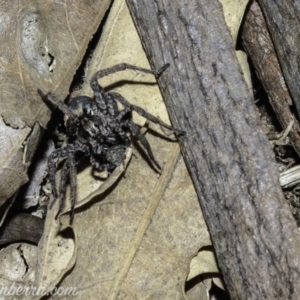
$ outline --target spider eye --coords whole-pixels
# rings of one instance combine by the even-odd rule
[[[84,114],[90,116],[94,115],[94,112],[91,107],[83,107],[83,110]]]
[[[83,108],[83,111],[84,115],[89,115],[89,112],[87,108]]]

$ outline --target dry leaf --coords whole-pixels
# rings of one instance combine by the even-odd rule
[[[3,300],[20,299],[21,296],[23,300],[24,299],[32,299],[32,295],[30,296],[25,294],[26,288],[30,287],[34,283],[35,269],[37,261],[37,247],[29,244],[18,244],[20,243],[11,245],[0,251],[0,264],[1,262],[0,279],[1,292],[0,299]],[[18,299],[16,291],[19,289],[24,292],[20,295]]]
[[[187,279],[187,284],[188,286],[192,285],[192,287],[187,290],[186,295],[187,299],[191,300],[193,299],[208,300],[210,299],[209,295],[209,291],[212,284],[213,279],[215,283],[217,282],[219,287],[224,288],[223,284],[220,280],[219,270],[215,256],[213,252],[208,250],[201,249],[196,256],[192,258],[190,266],[190,270]],[[196,284],[191,285],[193,282],[197,282],[197,286]]]
[[[38,142],[40,134],[38,123],[45,127],[50,117],[50,111],[37,94],[38,87],[46,91],[55,92],[63,98],[67,95],[72,78],[84,55],[88,44],[110,4],[110,0],[89,2],[75,1],[68,2],[34,1],[21,1],[18,6],[6,1],[0,1],[0,17],[2,46],[0,65],[0,73],[2,85],[1,91],[0,124],[1,139],[0,158],[0,196],[1,214],[5,214],[7,205],[3,208],[3,203],[17,191],[19,187],[27,181],[27,169]]]
[[[80,291],[80,296],[88,298],[113,299],[119,294],[129,293],[128,298],[141,298],[150,293],[154,293],[158,298],[167,299],[173,299],[175,295],[182,295],[183,288],[191,255],[197,251],[198,247],[210,244],[209,236],[200,212],[195,192],[183,162],[181,158],[174,166],[179,153],[178,145],[161,140],[155,144],[156,137],[151,137],[150,141],[162,161],[168,160],[160,178],[150,169],[146,161],[137,152],[127,170],[126,176],[110,194],[98,204],[94,204],[92,208],[75,215],[74,225],[78,238],[78,252],[76,265],[70,274],[63,280],[61,287],[77,286]]]
[[[181,158],[178,145],[159,136],[147,135],[155,156],[164,168],[160,178],[151,167],[148,161],[135,150],[124,177],[110,192],[95,199],[92,207],[87,206],[75,215],[74,226],[78,239],[77,261],[73,270],[65,277],[60,286],[63,287],[76,286],[79,290],[81,297],[90,298],[113,299],[117,297],[126,298],[141,298],[151,295],[155,298],[173,299],[183,294],[185,279],[187,275],[190,258],[201,246],[210,244],[209,235],[202,217],[194,188]],[[126,5],[124,1],[115,1],[105,26],[99,46],[95,51],[87,75],[87,87],[81,94],[89,94],[89,79],[95,71],[123,62],[149,68],[148,63]],[[168,121],[167,113],[153,77],[127,70],[99,80],[104,86],[115,87],[129,101],[140,106],[161,119]],[[134,84],[116,85],[115,82],[126,80],[149,82],[152,84]],[[142,125],[146,121],[141,117],[137,122]],[[91,187],[86,184],[86,190]]]
[[[251,74],[248,62],[248,58],[245,52],[241,51],[236,51],[236,54],[241,67],[243,72],[244,78],[247,84],[249,89],[252,90],[252,83]]]
[[[0,117],[0,206],[2,206],[8,198],[12,196],[19,186],[25,183],[28,179],[26,172],[26,168],[23,164],[23,151],[22,146],[23,138],[27,136],[30,131],[29,128],[18,129],[14,129],[6,126],[2,119]],[[6,213],[7,207],[1,209],[1,224]]]
[[[236,43],[239,31],[240,26],[249,0],[220,0],[223,7],[224,12],[225,20],[230,30],[234,43]],[[249,89],[252,89],[252,84],[250,71],[247,56],[244,52],[239,50],[240,51],[235,51],[240,64],[246,81]]]
[[[221,5],[222,3],[225,19],[225,20],[231,32],[231,34],[235,43],[236,43],[237,38],[239,30],[245,11],[247,5],[249,1],[250,0],[220,0]]]
[[[219,273],[219,269],[217,265],[216,259],[213,252],[205,250],[202,250],[192,259],[190,267],[190,272],[188,276],[187,280],[190,280],[195,277],[206,273]]]
[[[25,156],[23,147],[33,126],[38,122],[41,126],[45,127],[50,117],[50,111],[37,94],[38,87],[45,91],[53,91],[64,97],[68,94],[70,83],[76,70],[80,63],[90,39],[97,28],[109,5],[110,0],[89,2],[75,1],[68,2],[36,1],[27,0],[19,2],[17,6],[11,2],[0,0],[1,49],[0,70],[1,87],[0,102],[0,130],[1,134],[0,153],[0,206],[17,191],[19,187],[27,181],[27,168],[40,139],[32,139],[26,144],[27,152]],[[33,134],[39,136],[39,132]]]
[[[38,257],[38,262],[36,270],[35,286],[46,291],[44,292],[50,292],[59,282],[64,275],[74,266],[76,259],[76,254],[77,250],[75,234],[72,227],[66,226],[60,223],[60,220],[56,217],[58,213],[60,204],[57,200],[52,208],[48,210],[42,238],[39,244]]]

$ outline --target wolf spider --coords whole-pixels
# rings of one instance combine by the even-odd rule
[[[123,63],[122,63],[95,73],[90,82],[95,97],[79,96],[71,99],[69,103],[65,104],[58,99],[54,94],[50,93],[46,95],[38,88],[38,92],[43,100],[49,102],[62,111],[65,115],[66,141],[66,146],[57,149],[52,152],[48,159],[48,174],[54,198],[49,207],[51,209],[58,198],[60,198],[60,212],[63,208],[65,194],[68,180],[69,178],[71,189],[71,222],[74,215],[74,210],[76,195],[76,153],[82,153],[84,157],[89,157],[91,165],[96,169],[101,171],[105,170],[111,172],[124,161],[126,148],[131,144],[127,132],[137,139],[145,149],[153,163],[160,169],[158,162],[155,159],[149,143],[136,124],[131,120],[131,114],[133,110],[150,121],[158,124],[180,135],[185,134],[182,130],[176,129],[150,114],[140,107],[131,104],[119,94],[115,92],[111,92],[107,93],[98,83],[98,79],[126,69],[152,74],[157,77],[170,65],[168,64],[157,70],[150,70]],[[59,194],[57,190],[55,177],[56,173],[56,164],[58,160],[65,160],[62,167],[59,191]],[[123,105],[124,109],[118,110],[117,101]]]

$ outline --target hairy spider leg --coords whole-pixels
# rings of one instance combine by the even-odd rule
[[[70,117],[77,118],[77,115],[65,104],[57,98],[54,94],[50,92],[45,95],[39,88],[38,90],[37,90],[42,99],[49,102],[59,109],[66,115]]]
[[[132,134],[142,145],[146,150],[150,158],[153,162],[158,168],[160,170],[161,170],[161,166],[159,164],[156,160],[154,156],[150,145],[148,141],[145,136],[141,133],[140,128],[134,123],[130,121],[127,121],[126,125]]]
[[[116,117],[119,113],[119,111],[117,103],[113,96],[109,95],[111,94],[106,93],[107,108],[109,116],[114,117]]]
[[[124,109],[120,111],[118,115],[116,116],[116,120],[119,122],[121,122],[126,115],[131,112],[131,110],[129,106],[125,107],[127,106],[124,106]]]
[[[76,200],[77,182],[77,173],[75,159],[74,152],[69,152],[68,155],[69,171],[70,179],[71,193],[70,197],[71,201],[71,225],[74,217],[74,212]]]
[[[77,141],[72,144],[70,144],[62,148],[57,149],[52,152],[49,157],[48,160],[49,180],[52,188],[52,192],[54,199],[50,204],[49,207],[51,209],[58,198],[64,199],[64,195],[66,191],[67,181],[67,176],[69,172],[71,191],[71,197],[70,195],[72,209],[71,218],[72,220],[74,213],[74,209],[76,198],[76,175],[75,152],[88,152],[88,146]],[[56,180],[55,176],[56,172],[56,161],[61,158],[66,159],[62,169],[61,176],[59,195],[58,196],[56,185]],[[61,199],[60,208],[59,212],[62,210],[64,202]]]
[[[124,107],[124,109],[120,111],[118,115],[117,114],[116,119],[119,125],[115,129],[115,131],[125,142],[126,147],[129,147],[131,144],[130,140],[127,135],[125,131],[124,131],[122,127],[124,122],[124,117],[129,113],[131,113],[131,109],[128,107]]]
[[[69,175],[71,186],[71,225],[74,217],[74,210],[76,195],[76,168],[74,169],[69,167],[73,164],[70,162],[74,161],[74,157],[75,156],[70,153],[68,153],[67,158],[67,160],[65,161],[61,171],[61,177],[59,191],[59,197],[54,198],[52,202],[50,203],[49,207],[51,210],[53,206],[57,200],[58,198],[60,202],[59,204],[60,204],[59,210],[57,215],[58,217],[59,212],[63,210],[64,206],[64,201],[67,187],[68,175]],[[75,178],[75,184],[74,181],[74,176]]]
[[[132,104],[126,100],[123,96],[118,93],[114,92],[110,92],[109,94],[113,95],[114,98],[118,101],[126,108],[126,107],[133,111],[137,112],[138,114],[152,122],[160,125],[161,126],[166,128],[178,134],[179,135],[184,135],[185,133],[184,131],[177,129],[169,125],[158,118],[145,111],[144,109],[138,106]]]
[[[128,111],[128,110],[137,112],[140,115],[151,121],[164,127],[175,132],[179,135],[181,135],[185,134],[185,132],[181,130],[175,128],[167,124],[158,118],[150,114],[140,107],[135,105],[133,105],[127,101],[124,97],[119,94],[115,92],[111,92],[110,94],[118,101],[123,105],[125,109],[124,110]],[[151,147],[149,143],[143,134],[141,134],[139,127],[132,122],[128,121],[127,124],[126,124],[134,136],[140,141],[142,145],[146,150],[149,156],[158,168],[161,169],[159,163],[155,160]]]
[[[123,126],[128,128],[134,137],[135,137],[140,141],[142,145],[146,150],[150,158],[159,169],[161,169],[161,168],[158,162],[156,161],[151,148],[150,144],[141,132],[138,126],[132,122],[128,120],[123,120],[124,117],[133,110],[130,103],[125,100],[120,94],[114,93],[110,93],[109,96],[113,96],[112,97],[115,103],[116,94],[117,95],[122,98],[125,102],[120,101],[124,108],[116,117],[116,119],[121,126],[116,127],[114,130],[125,142],[127,147],[128,146],[130,145],[130,141],[126,133],[122,128]],[[169,128],[170,126],[166,124]]]
[[[64,163],[62,168],[61,171],[60,185],[59,190],[60,206],[59,210],[60,212],[63,208],[63,200],[65,197],[65,196],[67,185],[69,170],[69,163],[67,159]],[[56,197],[51,203],[49,207],[51,209],[56,201],[57,199]]]
[[[114,164],[110,163],[99,163],[96,159],[95,157],[91,152],[90,157],[90,162],[93,167],[99,171],[105,171],[103,170],[112,171],[116,166]]]
[[[56,180],[55,176],[56,172],[56,162],[59,157],[62,157],[63,152],[62,149],[57,149],[53,151],[48,158],[48,170],[49,180],[51,185],[53,197],[54,197],[54,201],[50,204],[50,210],[53,206],[53,205],[58,197],[58,195],[56,185]]]
[[[157,70],[151,70],[142,68],[128,64],[124,63],[122,63],[112,67],[102,70],[99,71],[94,74],[91,80],[90,84],[95,96],[95,100],[99,108],[104,112],[107,110],[107,101],[109,101],[109,99],[107,99],[107,95],[102,87],[99,85],[97,80],[101,78],[117,72],[122,71],[127,69],[131,70],[138,71],[145,73],[152,74],[155,76],[159,76],[163,71],[169,67],[169,64],[164,65],[163,67]]]
[[[149,74],[153,74],[154,76],[158,76],[163,72],[169,67],[169,64],[166,64],[162,67],[160,69],[152,70],[139,67],[125,63],[121,63],[109,68],[104,69],[99,71],[94,74],[91,80],[91,83],[96,81],[101,78],[117,72],[119,72],[127,69],[141,72]]]

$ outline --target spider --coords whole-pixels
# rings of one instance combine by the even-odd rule
[[[98,79],[126,69],[152,74],[157,77],[170,65],[168,64],[157,70],[150,70],[123,63],[106,69],[96,72],[91,79],[90,84],[94,94],[93,98],[86,96],[79,96],[71,99],[69,103],[65,104],[57,98],[54,94],[50,92],[46,95],[38,88],[38,92],[44,101],[49,102],[63,112],[65,116],[66,140],[66,145],[53,151],[48,158],[48,175],[52,190],[53,199],[49,206],[51,210],[56,200],[60,199],[60,212],[63,208],[65,194],[68,180],[70,181],[71,191],[71,223],[73,219],[76,196],[76,163],[78,159],[78,154],[81,153],[81,157],[89,157],[91,165],[97,170],[111,172],[124,161],[126,149],[132,144],[127,133],[129,133],[138,140],[145,149],[152,162],[160,169],[161,169],[153,154],[151,147],[149,143],[136,124],[132,121],[131,112],[134,111],[148,120],[168,129],[181,136],[186,133],[169,125],[147,112],[143,108],[131,104],[119,94],[115,92],[111,92],[107,93],[98,83]],[[64,160],[61,172],[59,194],[57,190],[55,177],[56,173],[56,163],[60,160]],[[124,108],[119,110],[116,102],[120,102]]]

